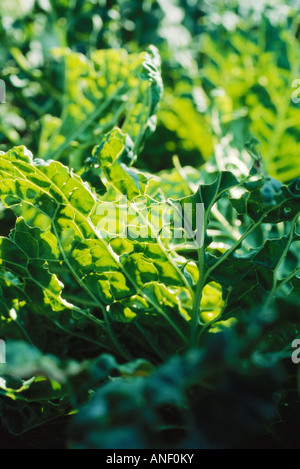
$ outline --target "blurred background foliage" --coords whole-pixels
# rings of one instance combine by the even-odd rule
[[[138,162],[139,166],[156,171],[171,167],[173,155],[177,154],[182,165],[199,166],[216,154],[216,141],[225,135],[231,139],[233,146],[241,149],[252,135],[260,141],[263,160],[269,174],[286,183],[298,175],[298,163],[300,126],[298,105],[292,101],[292,83],[300,74],[299,27],[300,0],[285,2],[277,0],[252,1],[164,0],[77,0],[67,1],[33,0],[27,2],[14,0],[0,4],[1,25],[0,30],[0,70],[7,87],[7,104],[0,107],[0,147],[3,151],[19,143],[27,145],[33,153],[42,157],[46,146],[41,144],[42,130],[47,135],[53,131],[53,122],[62,115],[65,82],[63,62],[52,55],[53,48],[68,48],[89,57],[100,48],[124,48],[129,52],[138,52],[153,44],[158,47],[161,56],[164,93],[158,116],[157,130],[149,139]]]

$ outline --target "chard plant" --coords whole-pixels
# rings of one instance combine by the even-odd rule
[[[58,445],[61,438],[69,448],[121,448],[227,446],[245,441],[250,431],[258,431],[273,415],[272,393],[280,381],[280,365],[290,354],[289,345],[299,334],[299,321],[296,317],[299,291],[299,246],[300,178],[284,183],[268,175],[256,141],[252,138],[241,152],[214,131],[215,155],[199,168],[182,165],[175,155],[172,168],[158,172],[145,171],[136,164],[148,137],[155,131],[157,114],[163,90],[158,50],[153,46],[144,54],[128,53],[121,49],[96,51],[89,59],[79,53],[55,49],[56,59],[65,58],[65,92],[61,116],[44,115],[37,155],[24,145],[17,145],[0,154],[0,195],[4,211],[14,215],[14,225],[8,235],[0,237],[0,332],[6,343],[6,363],[0,364],[1,423],[12,435],[20,435],[33,447]],[[239,432],[224,434],[224,422],[218,427],[220,416],[226,408],[229,422],[239,421]],[[211,118],[218,129],[217,115],[212,109]],[[204,413],[207,401],[212,406]]]

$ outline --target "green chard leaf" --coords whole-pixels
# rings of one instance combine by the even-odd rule
[[[9,238],[1,238],[1,266],[17,278],[26,302],[32,301],[32,307],[38,310],[45,308],[41,313],[61,328],[99,344],[99,348],[107,347],[125,355],[129,352],[123,350],[122,343],[126,334],[133,335],[132,326],[145,334],[149,350],[142,344],[143,353],[162,354],[170,353],[170,347],[181,348],[185,343],[193,292],[192,287],[194,280],[193,265],[168,248],[169,239],[163,242],[159,236],[151,236],[152,226],[146,217],[159,203],[148,196],[137,197],[132,204],[129,198],[122,196],[123,208],[132,211],[128,216],[127,236],[110,222],[116,222],[120,200],[110,200],[111,194],[106,198],[100,199],[80,177],[58,162],[37,160],[23,147],[17,147],[0,156],[0,192],[4,205],[15,209],[19,216],[16,226]],[[113,131],[106,145],[100,151],[100,162],[108,175],[120,170],[118,155],[126,149],[124,140],[120,133]],[[136,174],[125,172],[124,179],[119,178],[124,187],[130,188],[129,179],[136,181]],[[111,146],[115,139],[125,145],[123,149]],[[157,318],[156,328],[151,325],[150,317]],[[132,348],[141,340],[135,337]],[[113,156],[113,161],[106,162],[108,155]],[[92,335],[88,328],[95,324]],[[114,184],[119,184],[112,176]],[[157,332],[157,322],[161,326]],[[104,328],[107,334],[103,339]],[[76,325],[77,317],[81,318]]]
[[[82,167],[85,157],[107,132],[116,126],[122,126],[122,130],[130,136],[134,143],[135,152],[141,149],[147,136],[155,130],[156,124],[156,111],[162,95],[163,87],[160,71],[160,59],[157,49],[152,45],[145,53],[130,54],[124,49],[118,50],[110,49],[93,51],[89,59],[82,54],[64,48],[52,50],[55,59],[64,61],[65,75],[64,105],[60,117],[47,114],[43,117],[39,149],[39,156],[44,159],[53,159],[62,161],[77,171]]]

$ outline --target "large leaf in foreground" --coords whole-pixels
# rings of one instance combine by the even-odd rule
[[[71,316],[77,307],[81,313],[88,306],[88,312],[82,315],[99,325],[104,321],[111,346],[123,355],[122,336],[126,333],[132,334],[132,348],[141,346],[141,354],[148,354],[152,348],[160,356],[175,348],[179,349],[185,344],[191,301],[193,277],[186,268],[188,263],[165,248],[159,237],[131,236],[138,219],[138,204],[134,204],[135,216],[130,219],[131,229],[127,238],[115,230],[110,233],[103,228],[103,220],[109,218],[108,212],[115,216],[116,203],[100,200],[80,178],[59,162],[37,160],[23,147],[18,147],[0,156],[0,187],[1,197],[6,207],[13,207],[21,217],[25,215],[26,221],[20,219],[9,240],[2,240],[1,258],[3,266],[23,283],[22,291],[29,293],[34,283],[33,293],[39,290],[38,296],[31,298],[32,303],[44,301],[56,314],[49,314],[63,328],[62,315],[56,305],[69,309]],[[21,251],[24,268],[7,258],[11,253],[15,260]],[[132,321],[144,337],[133,334],[128,326]],[[155,329],[153,323],[151,317],[155,317]],[[45,291],[49,292],[46,302]]]
[[[94,51],[89,59],[82,54],[65,49],[56,49],[53,53],[55,57],[64,62],[65,73],[64,92],[64,105],[60,117],[47,114],[43,117],[39,149],[39,155],[44,159],[53,159],[62,161],[74,169],[80,169],[86,154],[100,141],[103,135],[115,126],[121,126],[123,131],[129,134],[134,142],[135,151],[141,148],[145,139],[156,127],[156,110],[162,95],[163,86],[160,71],[160,58],[156,47],[150,46],[147,52],[136,54],[128,54],[125,49],[117,50],[110,49]]]

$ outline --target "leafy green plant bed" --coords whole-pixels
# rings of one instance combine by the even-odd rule
[[[298,389],[297,364],[292,361],[293,341],[299,337],[299,247],[300,177],[295,177],[295,166],[278,174],[265,156],[266,142],[261,146],[255,135],[238,146],[215,101],[205,114],[198,113],[186,95],[176,104],[171,100],[169,83],[164,89],[159,50],[153,44],[145,52],[108,48],[86,55],[62,46],[52,50],[52,71],[64,76],[63,100],[58,107],[51,104],[40,120],[38,145],[15,144],[0,153],[0,192],[3,226],[0,241],[0,337],[5,343],[5,359],[0,365],[0,409],[1,425],[9,446],[36,448],[93,449],[202,448],[276,448],[297,447]],[[149,155],[156,155],[155,134],[172,121],[178,131],[176,114],[181,110],[200,120],[190,123],[203,132],[200,141],[194,138],[192,146],[202,149],[201,165],[185,164],[175,150],[169,167],[157,170],[149,164]],[[25,63],[14,48],[15,59],[24,72]],[[185,133],[180,140],[182,146],[189,136]],[[207,76],[214,71],[207,66]]]

